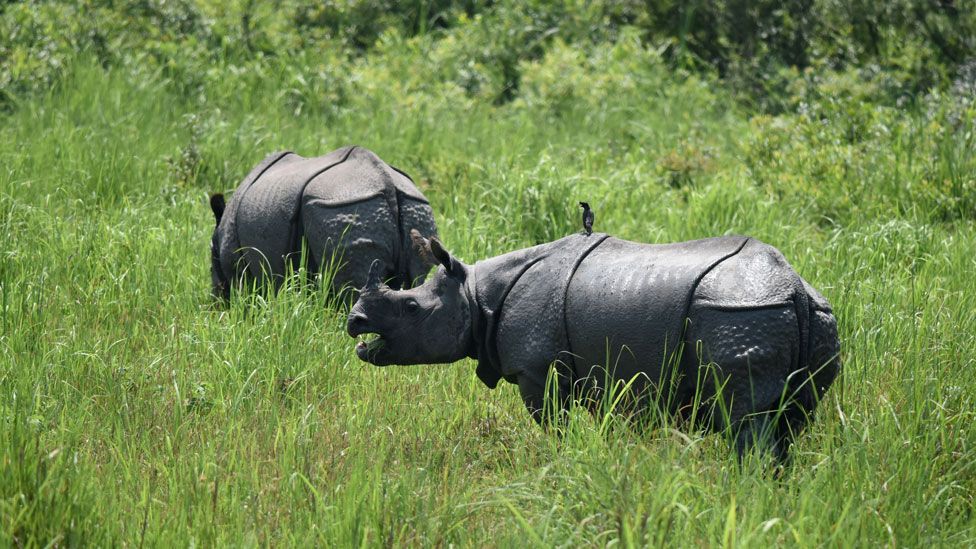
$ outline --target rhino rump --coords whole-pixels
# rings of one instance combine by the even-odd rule
[[[799,415],[812,413],[818,402],[840,371],[840,349],[835,318],[828,302],[795,272],[778,250],[754,239],[740,253],[719,265],[703,278],[696,291],[689,314],[690,322],[686,339],[691,344],[701,344],[693,358],[695,367],[708,363],[717,368],[717,379],[727,379],[723,392],[730,418],[735,422],[747,414],[785,408],[790,428],[799,428],[806,418]]]
[[[282,278],[289,262],[297,266],[303,238],[308,246],[307,263],[311,269],[334,268],[333,291],[348,287],[359,288],[363,285],[372,259],[380,259],[386,267],[386,276],[408,280],[424,276],[426,266],[410,268],[411,260],[402,254],[412,254],[406,222],[415,224],[424,235],[437,235],[433,214],[425,197],[406,175],[388,165],[367,149],[353,146],[339,149],[321,157],[305,158],[290,152],[275,153],[264,160],[246,177],[232,197],[215,232],[215,247],[218,257],[214,262],[228,280],[271,278],[277,284]],[[404,208],[417,214],[401,218],[398,211]]]
[[[315,265],[334,269],[333,290],[338,291],[344,288],[359,289],[364,285],[373,259],[380,259],[386,267],[382,275],[395,288],[410,287],[425,275],[429,266],[414,249],[408,232],[413,228],[428,237],[437,235],[432,210],[427,200],[407,175],[384,162],[370,151],[357,147],[352,150],[348,159],[316,177],[306,186],[302,199],[302,222]]]

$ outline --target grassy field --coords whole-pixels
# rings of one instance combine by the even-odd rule
[[[332,68],[328,58],[311,57],[309,74],[222,68],[189,96],[180,75],[113,67],[85,54],[72,59],[54,85],[20,98],[0,119],[0,545],[355,545],[622,546],[935,546],[976,544],[976,146],[973,95],[937,91],[901,105],[871,100],[872,88],[846,72],[796,75],[796,109],[757,115],[714,78],[671,68],[654,48],[627,34],[584,51],[556,40],[543,56],[523,62],[519,94],[504,103],[466,92],[437,73],[439,54],[429,41],[386,36],[370,55]],[[283,148],[314,156],[347,144],[361,144],[412,175],[432,201],[445,245],[467,262],[556,238],[578,229],[578,199],[594,205],[598,230],[641,242],[663,242],[734,233],[755,236],[777,247],[833,303],[842,337],[844,370],[794,451],[795,464],[776,480],[756,458],[739,465],[721,436],[664,428],[641,431],[576,412],[561,442],[533,425],[512,384],[490,392],[474,376],[474,363],[377,369],[357,361],[340,312],[321,293],[296,291],[234,300],[227,309],[214,308],[208,298],[209,192],[230,190],[266,153]],[[349,89],[329,88],[340,71]]]

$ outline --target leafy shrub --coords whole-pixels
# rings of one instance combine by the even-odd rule
[[[76,5],[44,2],[34,3],[24,3],[9,4],[0,14],[0,107],[9,108],[17,96],[44,90],[56,81],[64,67],[78,51],[95,50],[99,57],[108,58],[113,50],[105,45],[106,37],[90,24],[91,18],[83,17]]]
[[[783,112],[792,106],[784,101],[794,76],[810,66],[819,72],[857,67],[882,84],[878,91],[892,98],[917,98],[933,87],[944,89],[959,79],[976,50],[976,4],[912,0],[881,3],[862,0],[791,0],[787,1],[703,0],[691,3],[668,0],[581,1],[443,0],[396,2],[389,0],[332,0],[316,4],[291,2],[269,7],[253,0],[176,1],[146,0],[122,3],[37,0],[5,4],[0,14],[0,103],[9,106],[16,97],[47,89],[60,78],[61,68],[79,52],[95,57],[103,66],[124,65],[141,75],[161,72],[184,97],[204,101],[213,68],[241,68],[255,74],[282,72],[281,67],[324,52],[327,58],[357,56],[398,43],[421,44],[438,66],[429,68],[463,89],[468,96],[503,103],[518,98],[526,65],[542,58],[556,40],[570,48],[617,43],[628,31],[646,44],[661,45],[666,59],[676,66],[718,73],[746,101],[769,112]],[[301,92],[290,99],[297,110],[312,102]]]
[[[797,91],[798,113],[789,115],[753,117],[753,127],[745,146],[745,160],[755,181],[777,195],[789,194],[801,202],[806,201],[825,221],[847,223],[855,216],[919,215],[934,221],[976,218],[976,165],[972,156],[975,102],[953,102],[936,95],[926,98],[919,107],[910,110],[867,101],[875,95],[878,84],[862,80],[852,71],[803,80]]]
[[[430,30],[446,28],[453,25],[462,14],[469,17],[487,6],[491,2],[444,0],[415,0],[407,2],[388,0],[329,0],[319,3],[298,5],[293,14],[293,22],[303,35],[310,33],[320,38],[335,39],[349,46],[362,51],[372,47],[383,32],[392,28],[407,36],[421,35]]]
[[[649,94],[661,89],[667,78],[667,71],[658,51],[647,48],[634,32],[624,31],[622,37],[613,43],[602,43],[586,48],[571,45],[558,38],[550,47],[542,59],[522,62],[518,69],[523,76],[519,100],[528,108],[547,109],[557,113],[567,111],[572,105],[581,104],[582,109],[592,109],[608,102],[622,103],[636,93]]]
[[[463,13],[457,20],[457,25],[444,35],[436,46],[438,60],[450,66],[456,81],[469,95],[489,99],[497,104],[508,102],[518,97],[526,63],[540,60],[557,38],[563,45],[571,44],[585,48],[590,45],[617,42],[625,31],[624,20],[614,2],[571,2],[553,3],[540,1],[520,2],[504,0],[470,18]]]
[[[819,53],[836,66],[843,65],[867,66],[873,64],[892,74],[902,90],[914,94],[935,85],[942,85],[955,76],[957,69],[971,59],[976,48],[976,5],[971,2],[947,2],[928,0],[897,0],[889,2],[875,2],[867,0],[824,0],[818,7],[818,19],[820,26],[817,42]]]
[[[648,41],[669,41],[668,56],[681,66],[700,66],[715,70],[731,85],[762,108],[777,111],[784,106],[776,101],[790,81],[783,78],[783,69],[793,67],[801,71],[809,66],[824,69],[867,68],[874,67],[889,74],[885,91],[893,96],[916,95],[933,86],[944,86],[954,78],[976,51],[976,4],[927,0],[897,0],[893,2],[875,2],[871,0],[759,0],[704,0],[696,2],[656,0],[648,2],[620,2],[614,12],[617,23],[636,26]]]

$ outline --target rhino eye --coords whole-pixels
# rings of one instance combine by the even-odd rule
[[[407,299],[404,305],[406,312],[410,314],[416,314],[420,309],[420,305],[416,300],[412,299]]]

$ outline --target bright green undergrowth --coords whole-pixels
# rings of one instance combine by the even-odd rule
[[[519,95],[503,104],[472,95],[435,75],[437,49],[429,41],[392,38],[364,59],[343,62],[348,91],[338,112],[311,95],[298,101],[283,74],[231,74],[206,84],[207,100],[185,97],[164,74],[102,68],[94,58],[73,59],[57,85],[16,105],[0,122],[0,483],[0,543],[7,545],[149,545],[232,544],[581,546],[585,545],[968,545],[976,542],[973,495],[976,491],[976,299],[971,274],[976,271],[976,160],[971,97],[936,92],[905,107],[871,101],[871,85],[848,72],[797,76],[793,110],[778,116],[752,115],[738,107],[717,81],[671,69],[637,37],[623,33],[616,41],[583,49],[556,42],[539,59],[523,62]],[[377,369],[358,362],[341,313],[320,292],[293,290],[241,299],[220,310],[209,303],[208,243],[213,224],[206,193],[229,190],[266,153],[285,148],[313,156],[350,143],[364,145],[415,177],[433,203],[445,245],[469,262],[578,231],[578,200],[588,200],[596,210],[598,230],[637,241],[662,242],[733,233],[752,235],[780,248],[801,274],[830,299],[839,321],[845,369],[796,447],[794,464],[777,479],[761,457],[738,465],[722,437],[660,426],[642,431],[577,412],[561,441],[534,426],[511,385],[490,392],[474,377],[474,363]],[[330,53],[304,60],[327,65]]]

